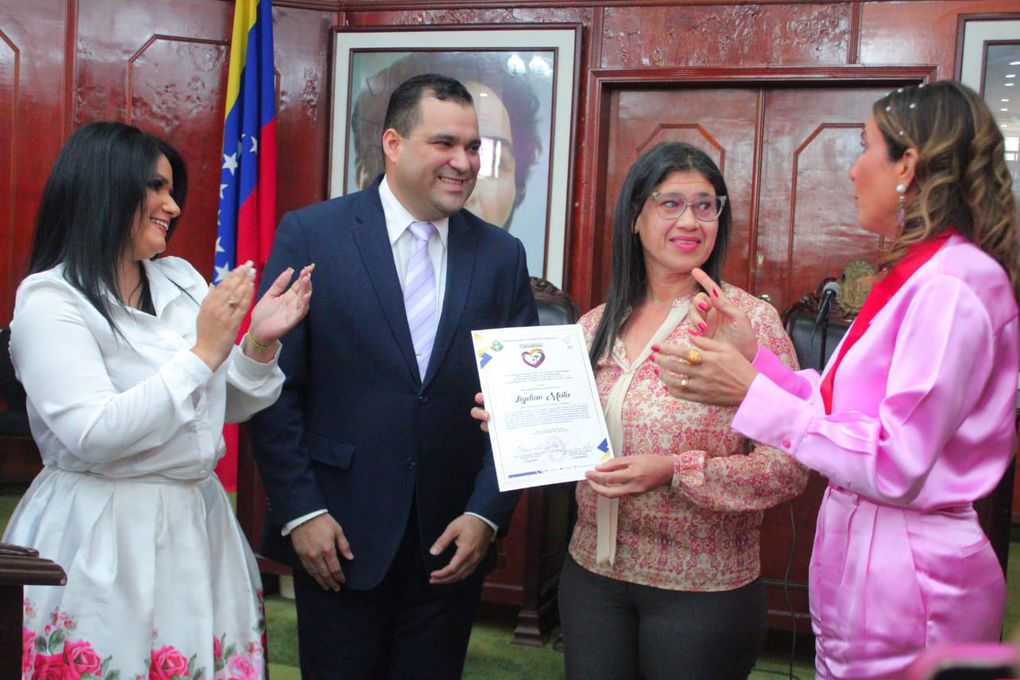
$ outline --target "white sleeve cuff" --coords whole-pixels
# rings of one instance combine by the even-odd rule
[[[490,542],[495,540],[496,536],[498,532],[498,526],[487,518],[479,514],[472,512],[467,511],[463,514],[470,515],[476,517],[481,520],[491,528],[493,532]]]
[[[295,529],[299,526],[316,517],[327,513],[327,509],[320,509],[299,517],[285,524],[282,529],[281,534],[283,536],[287,536]]]

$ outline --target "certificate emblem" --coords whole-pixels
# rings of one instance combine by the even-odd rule
[[[545,354],[543,350],[539,348],[536,348],[522,353],[522,358],[525,364],[533,368],[536,368],[544,362],[545,358]]]

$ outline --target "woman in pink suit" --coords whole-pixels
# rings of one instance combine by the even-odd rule
[[[1018,259],[1016,206],[1004,157],[1003,137],[986,105],[974,92],[952,81],[898,89],[877,102],[862,135],[862,153],[850,171],[862,227],[891,242],[880,279],[823,374],[791,371],[752,339],[746,318],[705,274],[696,273],[708,293],[695,302],[704,331],[690,338],[690,347],[663,347],[656,360],[669,390],[684,398],[715,404],[740,404],[732,427],[747,437],[776,447],[827,477],[830,483],[820,508],[810,570],[810,603],[816,642],[816,670],[818,678],[897,678],[924,648],[948,642],[998,640],[1003,620],[1006,591],[1003,574],[971,504],[994,489],[1013,457],[1018,361]]]

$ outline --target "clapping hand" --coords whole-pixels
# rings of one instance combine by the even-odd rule
[[[293,268],[287,267],[275,280],[252,310],[249,333],[256,346],[252,349],[261,349],[273,344],[304,318],[308,311],[312,293],[311,275],[315,265],[311,263],[302,269],[296,281],[288,286],[293,273]]]
[[[251,303],[254,292],[254,272],[251,261],[232,270],[220,283],[211,289],[201,305],[196,322],[196,343],[192,350],[200,358],[214,371],[225,361],[235,343],[239,327]]]

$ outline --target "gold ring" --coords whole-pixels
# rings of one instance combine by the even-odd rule
[[[702,362],[702,356],[699,350],[692,348],[687,352],[686,357],[687,362],[691,365],[694,366],[700,365]]]
[[[238,306],[238,301],[234,300],[228,300],[227,302],[226,300],[226,305],[232,309],[236,309]]]
[[[689,376],[685,375],[681,375],[680,387],[681,391],[687,391],[688,385]]]

